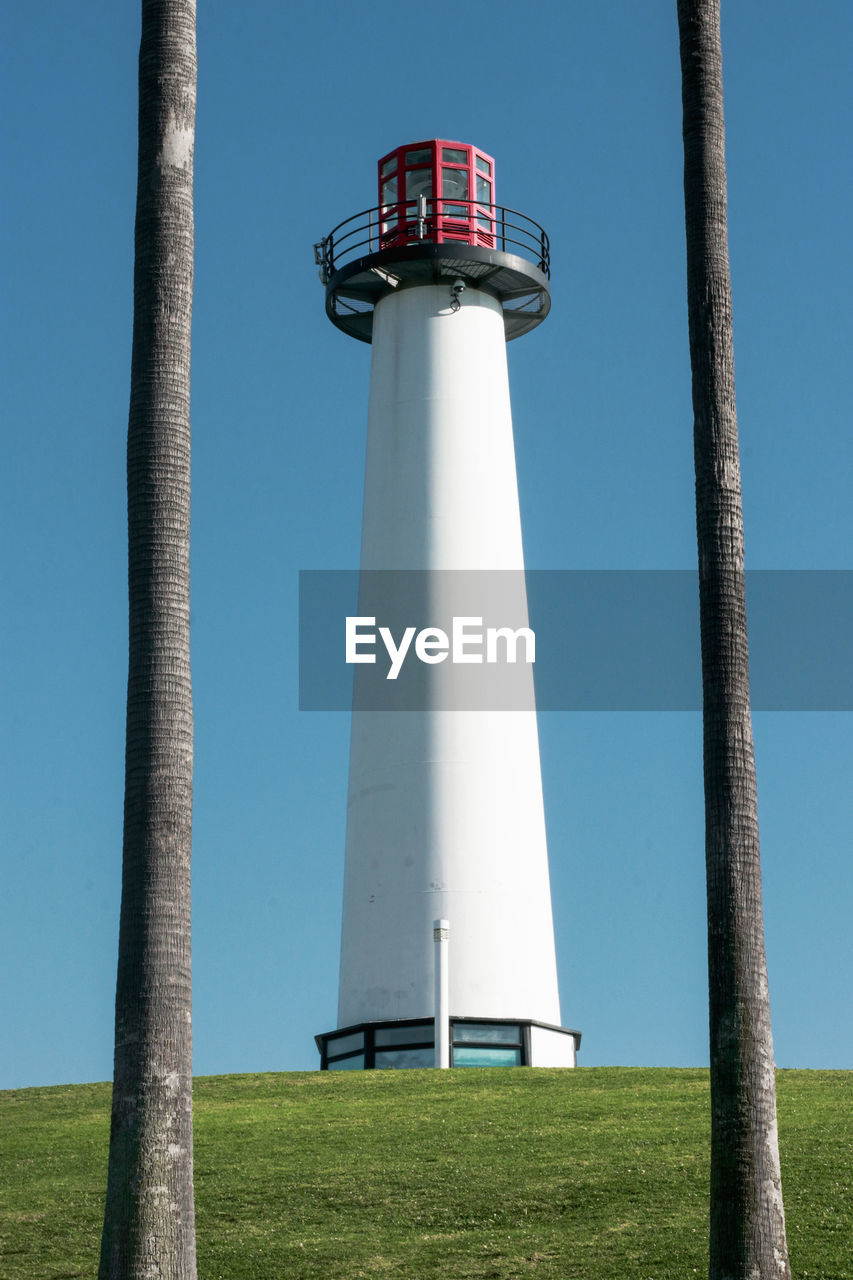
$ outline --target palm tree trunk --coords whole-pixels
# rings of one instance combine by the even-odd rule
[[[702,661],[709,975],[711,1098],[710,1280],[782,1280],[789,1276],[776,1125],[775,1079],[763,927],[756,782],[750,708],[745,599],[743,528],[735,394],[731,296],[727,235],[727,209],[719,0],[678,0],[682,77],[688,312],[692,374]]]
[[[193,273],[193,156],[196,89],[195,0],[143,0],[139,74],[139,137],[131,388],[127,455],[129,546],[129,662],[122,892],[117,980],[114,1079],[108,1183],[99,1280],[140,1280],[144,1277],[194,1280],[196,1273],[193,1191],[190,905],[193,733],[189,640],[190,356]]]

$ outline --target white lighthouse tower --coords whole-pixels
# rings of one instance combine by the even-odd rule
[[[500,1065],[574,1066],[581,1034],[561,1026],[534,695],[529,632],[505,342],[535,328],[549,312],[549,252],[546,234],[532,219],[495,204],[494,160],[474,146],[434,139],[397,148],[379,161],[379,206],[345,221],[316,246],[329,316],[337,328],[372,345],[359,610],[362,642],[358,667],[352,725],[338,1019],[338,1029],[316,1036],[323,1069]],[[409,620],[423,628],[409,662],[430,677],[420,696],[400,709],[379,709],[368,691],[385,678],[374,636],[386,616],[404,623],[407,606],[421,613]],[[483,697],[459,679],[484,673],[496,679]],[[487,670],[503,645],[504,667]]]

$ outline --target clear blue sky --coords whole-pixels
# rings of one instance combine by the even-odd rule
[[[498,199],[536,217],[552,235],[553,311],[545,325],[509,348],[527,565],[538,568],[692,568],[695,562],[691,416],[685,302],[678,48],[674,4],[445,3],[393,9],[338,2],[291,5],[200,3],[196,175],[197,243],[193,370],[193,659],[197,738],[194,852],[195,1067],[198,1074],[315,1067],[314,1034],[335,1026],[348,734],[347,715],[297,712],[296,579],[300,568],[355,568],[358,552],[369,352],[327,323],[311,244],[341,219],[374,203],[375,160],[397,144],[434,135],[474,142],[497,158]],[[125,442],[130,358],[138,6],[11,2],[3,32],[3,364],[2,860],[0,1088],[109,1078],[120,870],[126,641]],[[729,4],[723,14],[731,256],[748,565],[754,568],[851,568],[851,175],[848,142],[853,11],[847,1]],[[542,714],[542,755],[564,1022],[583,1030],[582,1064],[704,1064],[707,1060],[703,834],[699,714]],[[853,1056],[851,965],[853,717],[837,713],[758,713],[755,718],[767,938],[777,1062],[784,1067],[850,1067]]]

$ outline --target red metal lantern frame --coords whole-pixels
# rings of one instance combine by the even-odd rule
[[[476,147],[451,140],[431,139],[395,148],[378,162],[378,186],[381,215],[380,242],[383,249],[428,241],[434,243],[459,242],[493,249],[496,243],[494,159]]]

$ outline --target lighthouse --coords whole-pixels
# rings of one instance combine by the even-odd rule
[[[396,148],[378,162],[378,203],[343,222],[314,247],[330,319],[341,331],[372,346],[358,616],[347,619],[347,653],[354,675],[337,1029],[316,1036],[323,1069],[495,1066],[574,1067],[581,1034],[561,1024],[534,691],[535,637],[529,625],[505,343],[534,329],[550,310],[548,237],[534,220],[495,202],[495,159],[475,146],[434,138]],[[395,706],[372,698],[401,676],[404,656],[417,696]]]

